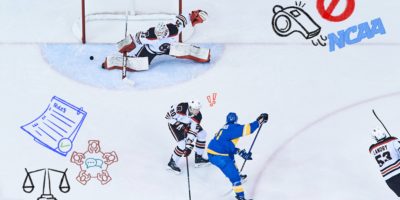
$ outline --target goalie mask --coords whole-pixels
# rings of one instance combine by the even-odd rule
[[[202,23],[206,21],[208,17],[208,13],[202,10],[196,10],[194,11],[193,11],[189,14],[191,22],[193,27],[197,24]]]
[[[374,129],[373,130],[372,135],[373,139],[377,140],[375,141],[380,141],[385,139],[386,137],[387,139],[387,134],[385,130],[384,130],[379,127],[378,127]]]
[[[200,102],[196,100],[193,100],[189,102],[189,111],[191,116],[195,116],[196,115],[200,112],[201,104]]]
[[[158,39],[162,39],[168,37],[169,33],[169,31],[167,25],[164,23],[162,22],[160,23],[156,26],[154,32],[155,30],[155,34],[157,38]]]

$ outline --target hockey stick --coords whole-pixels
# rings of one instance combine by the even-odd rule
[[[125,51],[123,54],[123,59],[122,74],[122,79],[124,80],[126,78],[126,74],[127,60],[127,54]],[[127,33],[128,21],[128,12],[126,9],[125,16],[125,38],[127,37]]]
[[[191,200],[191,193],[190,180],[189,167],[188,160],[188,156],[186,156],[186,160],[187,174],[188,188],[189,196],[189,200]]]
[[[186,156],[186,160],[187,176],[188,188],[189,200],[191,200],[191,192],[190,181],[189,166],[188,159],[189,155]],[[184,132],[185,138],[189,137],[188,136],[187,132],[185,130]]]
[[[250,153],[254,145],[260,131],[263,125],[264,124],[261,124],[257,132],[255,137],[249,150],[249,154]],[[245,160],[241,168],[239,173],[241,173],[247,161],[248,160]]]
[[[390,133],[387,129],[386,127],[377,115],[374,110],[373,108],[372,111],[375,116],[382,125],[386,131],[389,135],[389,137],[392,137]]]

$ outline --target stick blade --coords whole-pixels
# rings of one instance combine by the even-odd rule
[[[132,80],[125,77],[125,78],[122,79],[123,82],[128,85],[133,86],[135,85],[135,81]]]

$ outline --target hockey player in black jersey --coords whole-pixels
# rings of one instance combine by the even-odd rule
[[[208,165],[209,161],[203,157],[204,151],[206,144],[206,138],[207,134],[200,124],[202,119],[202,115],[200,111],[201,105],[199,101],[193,100],[189,102],[183,102],[176,105],[171,106],[170,111],[168,111],[165,118],[168,120],[168,126],[171,133],[174,138],[177,142],[176,146],[168,164],[168,168],[176,172],[176,173],[180,173],[181,171],[178,165],[180,158],[184,156],[189,156],[194,146],[195,146],[195,167],[199,167],[204,165]]]
[[[202,48],[189,44],[180,43],[179,39],[179,35],[186,27],[191,26],[193,27],[198,24],[205,22],[208,16],[207,12],[200,10],[194,10],[186,16],[182,15],[176,16],[176,21],[173,23],[160,22],[157,26],[149,28],[147,31],[139,31],[135,36],[129,35],[124,39],[117,43],[119,53],[128,54],[126,70],[131,71],[138,71],[147,70],[153,59],[159,55],[169,55],[178,58],[189,59],[198,62],[210,62],[210,50],[208,49]],[[105,69],[122,69],[122,56],[108,56],[102,66]]]

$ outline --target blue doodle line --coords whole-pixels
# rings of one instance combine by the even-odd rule
[[[67,133],[67,131],[62,128],[50,120],[49,119],[45,119],[61,130],[65,133]]]
[[[38,128],[52,139],[55,141],[58,141],[56,139],[52,137],[52,136],[42,129],[43,128],[38,127]]]
[[[50,115],[57,119],[61,122],[65,124],[70,127],[72,127],[72,126],[59,118],[53,114],[51,113]]]
[[[53,112],[57,114],[71,122],[71,123],[75,124],[75,122],[70,119],[66,117],[54,110],[52,110]]]
[[[44,126],[45,125],[56,133],[61,137],[62,137],[64,136],[57,131],[47,124],[48,123],[43,122]]]

